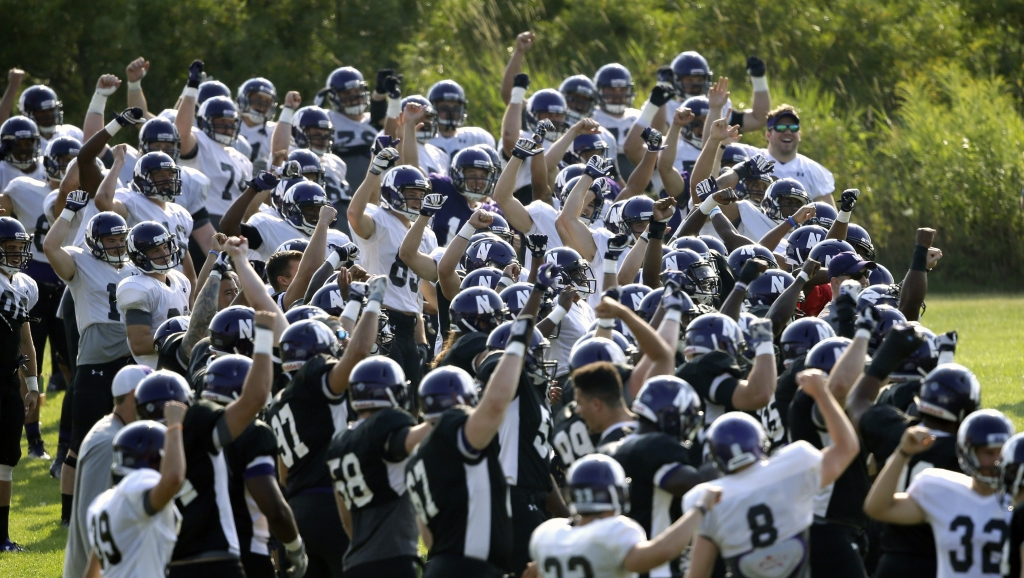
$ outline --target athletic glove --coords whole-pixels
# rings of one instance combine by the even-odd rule
[[[614,236],[608,240],[607,250],[603,256],[605,260],[618,261],[623,251],[627,249],[632,243],[633,237],[629,234],[620,234]]]
[[[384,82],[384,87],[389,98],[396,99],[401,98],[401,83],[403,75],[400,74],[387,77]]]
[[[748,341],[749,348],[756,351],[761,344],[768,343],[773,343],[774,338],[771,319],[765,318],[760,318],[750,322],[747,327],[750,337]]]
[[[396,149],[388,147],[376,154],[369,169],[372,174],[379,175],[386,170],[395,164],[400,157],[399,153]]]
[[[766,73],[766,65],[764,61],[758,57],[752,55],[748,57],[746,64],[746,71],[750,77],[764,77]]]
[[[530,84],[530,80],[529,75],[524,73],[520,73],[515,76],[513,80],[513,87],[527,89],[529,89]]]
[[[383,275],[378,275],[371,278],[368,283],[367,298],[368,301],[372,301],[383,302],[388,282],[387,277]]]
[[[664,139],[663,135],[658,130],[648,127],[643,130],[641,137],[647,145],[647,150],[650,152],[658,152],[668,147],[662,144]]]
[[[115,114],[114,118],[121,127],[127,127],[143,123],[145,121],[143,111],[137,107],[131,107],[127,108],[119,114]]]
[[[523,160],[524,161],[533,156],[543,151],[538,142],[531,138],[523,138],[517,139],[517,141],[512,151],[512,156]]]
[[[386,83],[386,79],[395,75],[395,69],[385,68],[377,71],[376,76],[376,81],[375,92],[380,95],[385,95],[388,91],[385,85]]]
[[[532,234],[527,235],[526,242],[527,248],[534,259],[542,259],[546,250],[548,239],[547,235],[539,234]]]
[[[81,190],[75,190],[67,194],[65,208],[75,213],[76,213],[88,205],[90,199],[88,192]]]
[[[277,176],[267,171],[260,171],[247,185],[259,191],[266,191],[274,189],[279,184],[280,180]]]
[[[856,205],[860,192],[858,189],[845,189],[841,195],[840,204],[840,211],[847,212],[852,212]]]
[[[651,90],[649,100],[655,107],[660,107],[666,104],[675,94],[671,87],[658,83]]]
[[[201,60],[194,60],[189,68],[189,74],[187,82],[187,87],[192,88],[198,88],[198,87],[202,80],[202,75],[204,66],[204,62]]]
[[[540,265],[535,282],[535,288],[542,291],[546,291],[554,287],[559,281],[562,268],[556,264],[552,263],[545,263]]]
[[[585,168],[585,174],[595,180],[602,177],[606,177],[610,174],[613,163],[611,159],[606,159],[598,155],[593,155],[589,160]]]
[[[440,193],[430,193],[423,197],[419,211],[420,215],[428,217],[431,217],[439,211],[446,200],[447,196]]]

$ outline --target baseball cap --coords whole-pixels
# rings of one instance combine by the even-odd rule
[[[789,117],[793,118],[799,124],[800,119],[797,113],[793,110],[779,113],[777,116],[772,117],[767,120],[767,128],[772,128],[782,119]]]
[[[152,368],[142,365],[127,365],[119,370],[115,376],[112,385],[112,395],[115,397],[125,395],[134,391],[139,382],[144,378],[153,372]]]
[[[844,251],[834,256],[831,260],[828,266],[829,277],[833,278],[841,276],[847,276],[855,274],[866,268],[871,269],[875,269],[878,265],[872,261],[862,260],[858,254],[854,252]]]

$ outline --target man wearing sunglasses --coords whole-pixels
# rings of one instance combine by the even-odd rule
[[[869,273],[878,266],[875,262],[864,260],[855,252],[844,251],[832,258],[827,267],[832,291],[832,302],[825,307],[818,316],[826,321],[838,332],[839,321],[835,312],[838,299],[842,293],[841,286],[846,282],[852,280],[860,284],[860,288],[852,296],[856,299],[857,293],[870,285]]]
[[[767,142],[767,155],[769,159],[775,161],[774,176],[779,179],[787,177],[794,178],[802,184],[813,201],[822,201],[835,206],[832,194],[835,189],[834,177],[830,171],[815,161],[797,152],[801,139],[800,120],[796,110],[791,105],[783,104],[770,113],[767,120],[766,138]]]

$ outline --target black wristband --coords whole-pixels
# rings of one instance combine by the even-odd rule
[[[651,220],[648,225],[649,239],[654,239],[663,240],[667,227],[667,223]]]
[[[915,247],[910,270],[917,271],[928,272],[927,263],[928,247],[917,245]]]

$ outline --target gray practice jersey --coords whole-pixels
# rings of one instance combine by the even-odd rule
[[[64,247],[76,264],[76,274],[70,279],[65,279],[76,305],[76,320],[80,335],[78,365],[101,364],[130,355],[123,316],[117,305],[117,289],[122,280],[139,275],[140,271],[130,263],[123,265],[120,269],[93,256],[89,250],[76,247]]]

